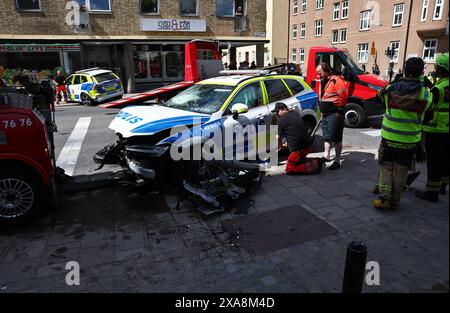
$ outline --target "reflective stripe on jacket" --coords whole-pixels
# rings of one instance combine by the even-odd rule
[[[425,132],[440,133],[445,133],[449,131],[449,78],[447,77],[439,80],[433,89],[438,91],[439,95],[438,103],[434,104],[433,111],[433,119],[425,125],[424,125],[423,129]]]
[[[383,100],[386,106],[386,112],[383,121],[382,130],[381,134],[384,139],[401,143],[416,143],[420,141],[424,114],[432,105],[432,94],[424,87],[420,81],[413,81],[405,79],[390,85],[383,92]]]

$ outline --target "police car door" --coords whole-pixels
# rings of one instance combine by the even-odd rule
[[[79,101],[80,100],[81,88],[82,84],[80,75],[74,75],[74,78],[72,83],[69,87],[70,91],[70,93],[74,95],[75,100]]]
[[[257,135],[258,127],[264,126],[269,128],[271,120],[270,113],[267,105],[264,104],[261,82],[256,82],[247,85],[241,88],[229,104],[225,113],[224,130],[225,142],[224,140],[225,154],[226,158],[231,158],[232,153],[246,154],[246,158],[251,159],[256,159],[256,155],[258,147],[258,137]],[[233,116],[231,109],[234,105],[240,103],[247,105],[250,110],[246,113],[242,113],[238,115],[236,120]],[[230,141],[230,135],[233,131],[236,133],[234,140]]]

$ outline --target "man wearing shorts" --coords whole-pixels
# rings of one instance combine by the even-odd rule
[[[318,65],[316,71],[321,80],[321,96],[320,106],[322,117],[322,128],[325,145],[325,149],[324,158],[326,162],[331,162],[330,157],[331,148],[335,146],[335,159],[333,163],[329,168],[331,170],[338,170],[341,166],[341,157],[345,116],[344,112],[348,97],[348,93],[345,81],[343,77],[338,75],[333,75],[331,67],[327,63],[323,62]]]

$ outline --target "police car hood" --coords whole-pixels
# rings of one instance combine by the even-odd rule
[[[210,115],[181,110],[157,105],[150,106],[132,106],[121,110],[108,127],[126,138],[134,136],[145,136],[152,135],[164,130],[173,128],[174,127],[185,126],[189,127],[195,124],[205,123],[210,120],[211,116]]]

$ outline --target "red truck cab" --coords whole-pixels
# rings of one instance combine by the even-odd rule
[[[367,119],[375,119],[380,118],[384,114],[384,110],[377,97],[377,92],[387,86],[388,82],[375,75],[368,73],[361,69],[357,63],[351,57],[347,50],[327,47],[311,47],[309,54],[306,81],[314,90],[318,95],[320,84],[317,76],[316,67],[321,62],[325,62],[329,64],[336,73],[341,73],[344,77],[346,81],[349,95],[345,118],[347,127],[361,127]]]
[[[6,105],[0,99],[0,225],[10,226],[23,224],[43,212],[48,203],[47,201],[54,190],[54,177],[55,167],[51,156],[50,145],[45,125],[45,121],[40,113],[30,108],[19,108]]]

